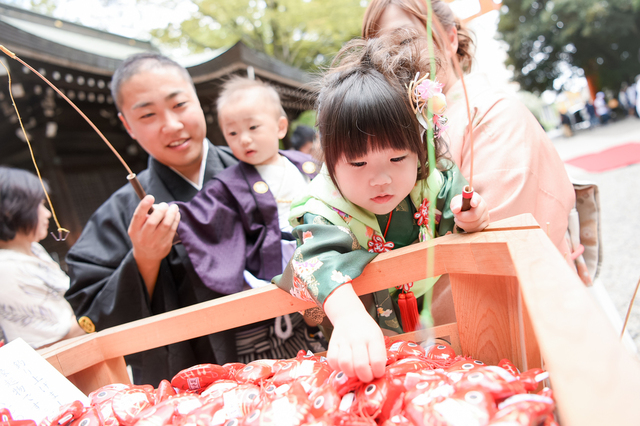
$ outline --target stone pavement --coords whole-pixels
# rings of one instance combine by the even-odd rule
[[[634,165],[600,173],[590,173],[567,164],[567,170],[572,179],[591,182],[598,185],[600,200],[601,243],[603,248],[602,259],[598,276],[592,288],[594,294],[608,313],[616,330],[620,331],[640,276],[640,163]],[[640,142],[640,118],[629,117],[619,121],[591,129],[578,130],[572,137],[557,136],[550,135],[561,158],[565,161],[585,154],[597,152],[614,146],[630,142]],[[640,347],[640,294],[635,300],[626,330],[625,343],[632,351]]]

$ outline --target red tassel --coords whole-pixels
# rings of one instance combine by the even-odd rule
[[[404,333],[416,331],[419,323],[419,314],[416,299],[412,291],[402,292],[398,295],[398,302],[403,329]]]

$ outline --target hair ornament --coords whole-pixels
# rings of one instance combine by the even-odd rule
[[[447,118],[443,115],[446,110],[447,105],[445,96],[442,92],[443,84],[435,80],[429,80],[429,73],[426,73],[421,79],[419,71],[413,80],[409,83],[408,92],[412,107],[418,121],[425,130],[433,129],[434,138],[438,138],[447,127]],[[431,107],[433,115],[432,126],[428,117],[429,102],[431,100]]]

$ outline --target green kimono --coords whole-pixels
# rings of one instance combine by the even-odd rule
[[[417,181],[412,191],[393,211],[391,215],[376,215],[355,205],[342,196],[329,177],[325,166],[309,185],[304,196],[294,201],[290,213],[290,222],[294,227],[293,234],[297,240],[297,249],[282,275],[273,278],[275,284],[300,299],[314,302],[322,308],[326,299],[335,289],[359,276],[367,264],[379,253],[430,239],[431,227],[428,221],[428,201],[429,191],[436,201],[435,222],[435,237],[454,232],[453,214],[449,207],[452,198],[460,193],[467,182],[454,164],[447,163],[448,170],[433,172],[428,179]],[[403,333],[397,312],[397,289],[393,288],[361,297],[371,316],[376,319],[385,334]],[[430,321],[431,290],[438,277],[414,282],[412,289],[416,298],[424,296],[423,319]]]

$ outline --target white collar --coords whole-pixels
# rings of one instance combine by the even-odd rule
[[[198,181],[196,184],[187,178],[181,173],[172,167],[170,167],[173,171],[181,177],[187,182],[199,191],[202,189],[204,182],[204,178],[206,167],[207,158],[209,149],[209,141],[206,137],[203,140],[203,146],[202,157],[198,179]]]

